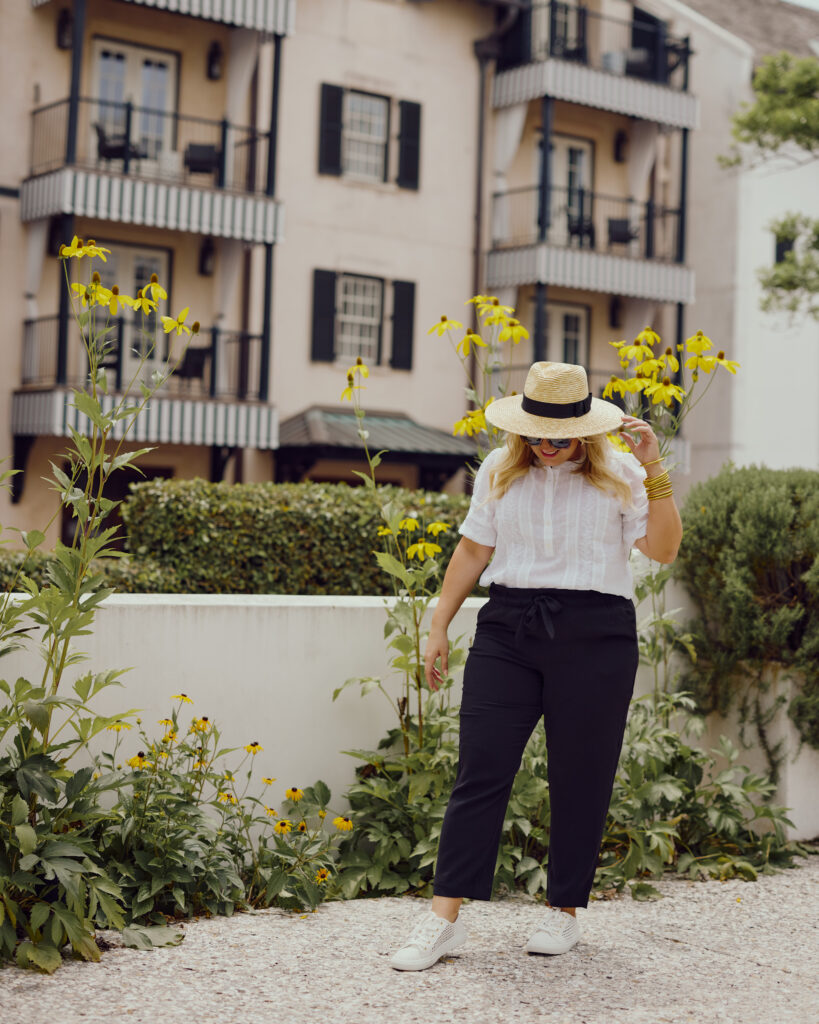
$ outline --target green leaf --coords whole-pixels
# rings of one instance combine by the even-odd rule
[[[49,974],[53,974],[62,964],[62,958],[59,951],[53,946],[47,943],[35,944],[27,940],[19,945],[15,955],[18,966],[24,968],[33,966]]]
[[[48,918],[51,911],[49,903],[43,901],[35,904],[32,909],[29,916],[29,921],[31,928],[35,931],[39,931]]]
[[[29,551],[33,550],[41,545],[45,540],[45,534],[38,530],[30,530],[32,531],[22,532],[21,535],[23,542]]]
[[[630,885],[631,894],[634,899],[640,901],[651,901],[663,898],[663,894],[653,886],[645,882],[635,882]]]
[[[27,802],[17,793],[12,800],[12,825],[17,825],[26,821],[29,811]]]
[[[42,703],[34,701],[26,701],[23,705],[23,712],[26,717],[39,732],[44,735],[49,726],[50,720],[50,711],[48,706]]]
[[[37,846],[37,834],[30,824],[24,824],[19,824],[14,827],[20,848],[21,852],[25,855],[33,853]]]
[[[73,393],[74,401],[74,407],[89,418],[93,424],[101,430],[105,429],[106,424],[100,404],[97,400],[87,393],[75,390]]]
[[[165,926],[146,926],[131,924],[123,929],[121,933],[124,945],[129,948],[147,950],[158,947],[173,946],[179,945],[184,939],[184,933],[173,928]]]

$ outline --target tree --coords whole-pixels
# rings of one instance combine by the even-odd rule
[[[734,116],[732,134],[734,141],[730,155],[719,160],[723,166],[756,166],[777,157],[799,166],[819,158],[819,60],[813,57],[799,58],[785,51],[764,59],[753,79],[754,102],[743,106]],[[761,308],[766,311],[784,310],[796,314],[800,311],[819,320],[819,220],[798,212],[788,215],[770,225],[777,239],[777,258],[773,266],[760,269],[758,277],[762,291]]]

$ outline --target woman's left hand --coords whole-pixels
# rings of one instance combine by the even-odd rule
[[[654,461],[659,458],[659,442],[651,426],[646,421],[624,414],[621,431],[618,436],[624,441],[641,464]],[[639,436],[639,440],[635,441],[629,434],[623,433],[622,430],[627,430]]]

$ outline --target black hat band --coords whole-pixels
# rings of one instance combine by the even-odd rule
[[[569,403],[559,403],[541,402],[530,398],[524,394],[521,405],[522,410],[534,415],[548,418],[563,419],[578,417],[584,415],[589,412],[592,402],[592,396],[590,392],[585,399]]]

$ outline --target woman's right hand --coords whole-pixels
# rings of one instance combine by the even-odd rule
[[[431,690],[436,691],[448,673],[448,658],[449,644],[446,629],[432,627],[428,636],[424,656],[426,680]],[[435,665],[440,657],[440,669]]]

